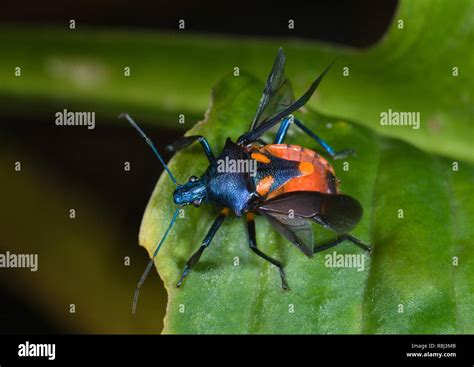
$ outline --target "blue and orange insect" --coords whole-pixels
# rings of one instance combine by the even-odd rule
[[[166,148],[173,153],[199,141],[210,165],[201,177],[191,176],[186,183],[179,185],[152,142],[128,114],[122,114],[142,136],[155,154],[176,186],[172,199],[177,206],[167,230],[158,244],[150,261],[136,288],[132,309],[135,313],[140,288],[153,265],[154,259],[166,238],[177,217],[180,208],[187,205],[199,206],[203,203],[214,205],[222,208],[199,248],[189,259],[177,284],[178,288],[209,245],[224,220],[232,213],[238,217],[246,215],[249,248],[256,254],[278,268],[283,289],[289,289],[282,263],[261,251],[257,245],[254,215],[263,215],[275,229],[309,257],[318,252],[337,245],[347,240],[370,252],[370,247],[348,233],[355,227],[362,217],[362,207],[356,199],[340,193],[334,169],[324,157],[313,151],[300,146],[283,143],[290,125],[295,126],[317,141],[331,158],[337,159],[354,153],[350,148],[337,153],[323,140],[292,115],[308,101],[332,65],[329,65],[298,100],[294,99],[292,87],[284,73],[285,55],[280,47],[268,78],[254,118],[248,131],[239,137],[235,143],[228,137],[221,153],[216,157],[205,137],[198,135],[184,137]],[[336,232],[336,238],[329,242],[315,246],[310,222],[315,222]],[[219,162],[243,162],[250,163],[257,167],[255,175],[245,170],[218,170]],[[266,144],[260,137],[277,124],[281,124],[272,144]]]

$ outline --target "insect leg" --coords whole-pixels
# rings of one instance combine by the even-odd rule
[[[294,118],[292,114],[284,119],[282,121],[276,136],[275,139],[274,144],[281,144],[286,136],[288,129]]]
[[[294,124],[300,128],[304,132],[319,143],[322,147],[333,159],[337,159],[346,157],[350,155],[355,155],[355,151],[352,149],[346,149],[339,152],[335,152],[333,148],[327,143],[308,128],[299,120],[295,118],[294,119]]]
[[[247,213],[247,226],[249,239],[249,243],[251,250],[259,256],[277,267],[278,267],[281,279],[282,285],[283,290],[289,290],[289,287],[286,280],[286,276],[284,271],[283,266],[279,261],[267,255],[258,249],[257,245],[256,236],[255,224],[254,217],[253,213]]]
[[[211,148],[206,138],[200,135],[193,135],[191,136],[187,136],[183,137],[174,143],[167,146],[166,150],[170,152],[175,152],[179,150],[183,149],[187,147],[196,141],[200,141],[199,142],[203,148],[204,152],[208,159],[211,164],[215,164],[216,160]]]
[[[181,286],[185,278],[194,265],[198,262],[203,252],[210,244],[214,236],[218,230],[220,226],[229,213],[229,208],[224,208],[215,220],[202,243],[200,247],[191,257],[187,262],[184,270],[176,286],[179,287]]]
[[[366,251],[370,253],[371,251],[371,247],[365,244],[361,241],[355,237],[352,236],[348,234],[342,234],[344,235],[339,235],[337,238],[326,243],[315,247],[312,253],[316,253],[327,249],[336,246],[346,240],[351,242]]]

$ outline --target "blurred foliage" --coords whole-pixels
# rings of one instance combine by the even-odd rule
[[[180,289],[175,288],[186,261],[198,248],[218,210],[209,206],[185,209],[185,217],[177,221],[156,259],[156,265],[168,291],[169,301],[164,333],[470,333],[474,332],[474,296],[471,286],[474,280],[473,234],[474,204],[470,189],[474,183],[474,165],[459,162],[459,171],[452,171],[452,161],[425,153],[402,141],[377,135],[369,129],[344,119],[324,117],[318,113],[307,111],[298,115],[306,124],[333,145],[336,151],[350,147],[356,149],[358,157],[347,159],[349,170],[343,171],[344,160],[332,162],[342,184],[342,191],[358,199],[364,207],[365,215],[352,234],[374,247],[370,256],[348,242],[337,247],[337,252],[346,254],[359,253],[365,257],[365,271],[349,268],[325,268],[325,255],[332,254],[333,249],[322,252],[310,260],[280,235],[262,218],[256,218],[259,249],[284,262],[291,291],[282,291],[277,269],[254,254],[249,248],[243,220],[231,216],[224,224]],[[253,116],[255,104],[262,90],[262,84],[246,74],[238,77],[229,76],[215,87],[212,106],[205,119],[189,132],[206,136],[216,152],[220,151],[227,136],[237,139]],[[171,199],[174,187],[168,176],[163,174],[156,187],[145,213],[140,234],[140,243],[151,253],[164,232],[174,211]],[[169,165],[179,182],[183,182],[192,174],[201,174],[209,164],[198,145],[175,155]],[[320,151],[316,143],[301,132],[291,129],[287,141]],[[333,238],[334,234],[315,228],[318,240]],[[453,266],[453,256],[459,257],[459,265]],[[236,255],[241,265],[233,265]],[[289,305],[294,305],[294,313],[289,312]],[[403,218],[399,218],[399,209],[403,209]],[[399,313],[400,303],[404,309]]]
[[[360,50],[292,40],[268,40],[190,34],[188,30],[174,34],[85,30],[78,24],[76,30],[62,29],[14,29],[5,26],[0,32],[2,48],[0,95],[3,108],[13,113],[53,115],[59,105],[67,108],[103,112],[115,117],[118,111],[126,110],[145,122],[167,121],[170,128],[179,128],[178,114],[186,113],[188,124],[207,107],[208,91],[220,77],[237,66],[263,79],[267,74],[277,48],[283,45],[289,61],[287,71],[298,93],[305,90],[314,77],[336,57],[335,67],[309,105],[326,114],[354,120],[387,135],[401,138],[421,148],[442,154],[474,161],[471,122],[473,116],[474,56],[471,49],[474,42],[474,1],[458,0],[455,6],[447,0],[401,1],[387,34],[378,45],[370,49]],[[380,127],[380,113],[389,109],[400,111],[416,111],[421,113],[421,129],[414,131],[409,127]],[[22,77],[14,77],[15,66],[22,66]],[[124,67],[131,67],[131,77],[124,77]],[[348,66],[349,76],[342,76],[342,68]],[[453,67],[458,67],[459,75],[453,76]],[[28,109],[18,109],[27,103]],[[398,27],[403,20],[403,29]]]
[[[2,224],[2,236],[0,242],[0,253],[38,254],[38,272],[31,272],[27,269],[2,269],[0,284],[30,305],[39,316],[49,321],[60,333],[158,333],[162,327],[162,317],[149,319],[159,311],[158,302],[166,305],[166,294],[156,281],[148,284],[144,298],[153,295],[153,301],[143,302],[138,314],[132,316],[131,307],[134,288],[143,269],[143,263],[132,257],[130,266],[124,266],[125,256],[130,256],[133,242],[124,247],[120,229],[115,227],[116,217],[99,197],[76,183],[65,180],[50,162],[46,162],[2,138],[0,142],[0,165],[2,169],[2,183],[0,220]],[[76,209],[76,219],[69,219],[69,208]],[[14,167],[16,161],[21,162],[21,171],[15,172]],[[32,326],[29,333],[44,333]],[[71,303],[77,308],[74,314],[69,313]]]

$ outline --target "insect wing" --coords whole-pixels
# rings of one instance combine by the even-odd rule
[[[257,210],[266,214],[273,213],[288,215],[288,213],[293,213],[295,217],[300,217],[312,220],[339,233],[344,234],[350,232],[357,224],[361,219],[363,211],[359,202],[350,196],[339,194],[327,194],[318,192],[302,191],[297,191],[283,194],[260,204]]]
[[[266,119],[259,124],[254,126],[253,129],[239,137],[237,142],[240,144],[246,145],[257,140],[260,136],[277,124],[285,117],[296,111],[307,103],[307,102],[311,97],[334,62],[328,66],[318,78],[314,81],[306,92],[297,100],[286,108],[271,115],[273,116]]]
[[[323,197],[320,217],[325,224],[339,234],[344,234],[349,232],[358,224],[362,217],[363,211],[361,204],[355,199],[346,195],[341,195],[321,194]]]
[[[250,131],[262,123],[270,119],[293,104],[294,100],[294,93],[290,82],[286,77],[284,73],[285,60],[285,56],[281,47],[278,51],[273,67],[268,77],[254,118],[250,127]]]
[[[287,214],[284,214],[272,212],[265,212],[261,212],[272,225],[278,231],[305,254],[309,257],[313,257],[313,236],[311,224],[307,219],[300,217],[292,217]]]

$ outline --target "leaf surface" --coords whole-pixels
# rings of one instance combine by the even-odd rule
[[[343,192],[359,200],[364,208],[364,216],[352,234],[374,247],[371,256],[347,242],[309,259],[280,235],[261,217],[256,217],[258,245],[264,252],[284,262],[291,291],[282,291],[277,269],[254,254],[249,248],[244,220],[233,216],[227,219],[181,288],[175,288],[186,261],[199,247],[219,209],[209,206],[185,208],[185,216],[177,221],[156,259],[157,268],[165,283],[169,296],[164,333],[474,333],[473,244],[474,200],[471,193],[474,182],[474,166],[458,160],[458,171],[453,170],[453,160],[426,153],[402,141],[381,136],[362,126],[344,119],[327,117],[310,110],[303,110],[297,115],[314,131],[338,150],[351,147],[357,151],[357,156],[332,162]],[[263,85],[250,75],[224,78],[213,90],[213,101],[204,121],[196,125],[189,133],[206,135],[215,152],[219,152],[228,136],[235,140],[244,130],[252,119]],[[173,185],[167,176],[163,175],[154,190],[143,219],[140,235],[140,243],[152,253],[170,220],[174,209],[172,198]],[[182,183],[190,176],[203,174],[208,162],[198,145],[174,155],[169,167]],[[292,126],[286,141],[321,152],[320,146]],[[358,267],[328,267],[330,259],[339,254],[360,254]],[[332,238],[333,234],[314,225],[315,241]]]

